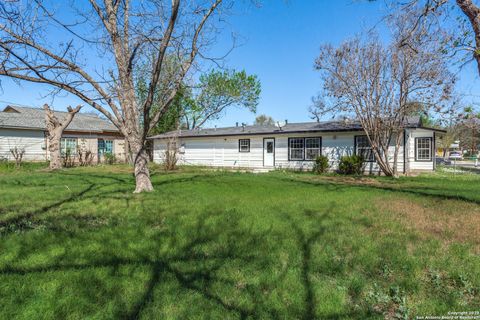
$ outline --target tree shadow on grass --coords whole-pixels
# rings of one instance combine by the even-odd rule
[[[46,265],[31,267],[6,266],[0,269],[0,275],[28,275],[36,273],[51,272],[87,271],[105,268],[117,271],[120,267],[139,266],[147,267],[150,271],[149,279],[144,283],[142,292],[133,303],[125,309],[117,309],[116,317],[126,319],[137,319],[143,316],[148,317],[153,308],[158,308],[159,302],[155,298],[164,293],[159,285],[173,279],[180,289],[175,295],[190,297],[193,293],[207,303],[201,303],[194,311],[207,314],[211,311],[235,315],[241,319],[254,318],[270,318],[275,319],[293,317],[305,319],[316,319],[314,286],[311,281],[312,246],[320,239],[328,227],[322,222],[328,218],[333,205],[319,212],[305,211],[301,215],[286,214],[285,218],[292,229],[301,259],[300,266],[301,272],[299,280],[303,288],[305,297],[301,315],[296,314],[299,306],[279,308],[272,303],[269,297],[276,289],[292,266],[288,265],[279,269],[278,253],[286,250],[278,240],[286,237],[284,232],[278,233],[272,228],[266,230],[245,223],[241,214],[235,210],[223,211],[207,211],[201,214],[187,226],[173,217],[169,227],[155,233],[147,239],[137,239],[137,241],[147,241],[147,245],[139,249],[127,249],[120,253],[117,247],[111,246],[111,252],[93,255],[84,263],[77,263],[74,256],[65,255],[56,257]],[[260,274],[271,273],[276,275],[262,280],[253,280],[251,272]],[[245,279],[246,283],[231,275],[232,268],[241,274],[240,279]],[[166,245],[170,246],[172,250],[163,251],[159,248]],[[110,242],[97,239],[104,246],[108,247]],[[307,220],[307,230],[303,220]]]
[[[76,193],[72,193],[67,197],[55,202],[31,211],[20,213],[11,218],[0,220],[0,234],[9,233],[8,230],[17,229],[28,228],[29,223],[32,218],[42,214],[59,207],[66,203],[75,201],[79,199],[89,192],[94,190],[98,187],[95,183],[90,183],[87,187]]]
[[[453,192],[440,188],[434,188],[422,186],[416,187],[400,185],[396,187],[385,185],[378,185],[354,183],[350,184],[342,182],[325,181],[325,180],[308,181],[299,179],[289,178],[282,178],[281,180],[305,185],[326,187],[330,188],[334,186],[336,191],[345,190],[345,191],[352,188],[356,188],[362,190],[375,189],[395,193],[400,193],[411,194],[419,196],[423,196],[436,199],[447,200],[459,200],[480,205],[480,200],[457,194],[455,195],[449,194],[444,192]]]
[[[77,271],[106,268],[114,270],[124,266],[143,266],[150,269],[149,278],[137,300],[127,308],[117,310],[117,317],[127,319],[138,319],[155,300],[155,293],[159,291],[159,284],[173,277],[183,292],[194,292],[213,305],[242,319],[251,318],[285,318],[291,316],[304,319],[315,319],[317,312],[314,285],[311,280],[312,256],[312,247],[321,239],[327,228],[323,222],[329,219],[334,203],[328,207],[317,212],[305,210],[302,214],[285,214],[285,218],[291,226],[297,245],[301,263],[300,267],[301,273],[299,280],[304,290],[304,299],[301,314],[289,314],[297,311],[276,308],[268,300],[268,292],[274,291],[289,269],[287,268],[267,283],[251,283],[239,284],[237,280],[222,273],[232,263],[238,263],[260,272],[270,272],[265,269],[278,267],[278,260],[272,252],[284,250],[275,240],[286,236],[283,232],[276,234],[273,229],[260,231],[253,226],[246,226],[238,212],[234,211],[206,211],[199,215],[192,226],[185,226],[181,220],[170,222],[170,228],[158,231],[150,239],[133,239],[132,241],[148,240],[150,244],[148,248],[125,255],[112,246],[110,255],[93,255],[84,263],[76,263],[71,256],[56,257],[54,261],[42,266],[21,268],[11,265],[0,268],[0,275],[27,275],[36,273]],[[101,188],[122,185],[119,180],[112,179],[106,183],[90,182],[88,186],[64,199],[34,211],[22,214],[8,222],[18,225],[69,202],[93,198],[106,198],[119,199],[116,193],[126,191],[117,188],[107,192],[99,192]],[[175,183],[188,183],[200,178],[209,178],[202,175],[194,175],[158,182],[154,186],[162,186]],[[228,293],[240,295],[249,302],[234,302],[214,289],[219,286]],[[161,253],[159,247],[167,241],[174,249],[173,253]],[[327,318],[355,317],[355,313],[327,315]],[[336,190],[347,187],[338,185],[331,185]],[[0,227],[7,225],[7,221],[0,221]],[[102,245],[108,247],[110,243],[101,241]],[[305,221],[309,227],[305,230]],[[61,226],[55,231],[62,231]]]
[[[222,285],[229,289],[234,288],[236,284],[233,279],[224,278],[217,272],[225,266],[226,261],[237,260],[247,264],[252,263],[257,259],[263,263],[267,263],[262,257],[263,253],[255,249],[258,243],[264,243],[269,234],[254,233],[239,226],[239,216],[230,215],[228,219],[222,219],[221,213],[209,212],[201,216],[193,230],[172,230],[168,232],[159,232],[152,240],[152,247],[144,252],[136,252],[135,258],[111,257],[104,257],[100,259],[92,259],[87,263],[76,263],[60,262],[65,258],[57,257],[57,263],[37,267],[27,268],[4,267],[0,270],[0,274],[7,275],[26,275],[34,273],[76,271],[103,268],[110,268],[115,269],[121,266],[143,265],[151,268],[151,274],[143,293],[129,310],[119,311],[118,318],[135,319],[139,318],[143,310],[151,303],[157,286],[167,275],[172,276],[185,291],[192,291],[199,294],[205,299],[231,312],[237,313],[241,318],[258,315],[258,312],[267,312],[263,309],[257,311],[255,307],[241,306],[225,301],[225,297],[220,296],[210,289],[213,284]],[[168,241],[177,244],[174,254],[158,254],[158,249],[154,244],[158,241]],[[251,287],[246,291],[253,295],[262,295],[260,289]],[[205,223],[213,218],[219,220],[212,223]],[[191,236],[185,241],[187,235]],[[251,300],[256,301],[252,295]]]
[[[55,174],[67,176],[76,176],[80,177],[89,184],[79,192],[71,193],[66,197],[62,199],[34,210],[24,212],[20,212],[10,218],[0,219],[0,235],[3,235],[22,230],[34,229],[43,223],[36,218],[43,214],[60,207],[65,204],[81,200],[94,199],[100,200],[109,199],[120,200],[125,201],[127,208],[130,204],[130,199],[127,197],[119,197],[114,195],[124,192],[129,192],[132,188],[127,184],[131,181],[111,175],[102,175],[87,173],[73,173],[59,172]],[[188,183],[200,178],[204,178],[204,175],[193,175],[188,177],[183,177],[175,179],[171,179],[155,183],[156,187],[179,183]],[[115,187],[113,190],[102,190],[102,188]],[[0,211],[4,215],[6,212]],[[97,181],[101,179],[104,181]]]

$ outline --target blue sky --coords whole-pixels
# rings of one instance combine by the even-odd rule
[[[311,104],[311,99],[320,87],[319,75],[313,70],[313,63],[321,44],[326,43],[337,44],[378,24],[386,12],[381,1],[372,2],[352,0],[339,1],[321,0],[264,0],[260,9],[246,4],[246,0],[235,10],[236,14],[231,17],[225,35],[233,31],[241,36],[242,45],[234,50],[227,58],[226,65],[231,68],[244,69],[249,73],[258,75],[262,85],[262,92],[257,113],[270,115],[277,120],[287,119],[291,122],[310,121],[307,109]],[[26,84],[20,86],[7,79],[1,78],[3,90],[0,94],[0,107],[9,102],[26,105],[41,106],[44,102],[51,103],[51,97],[43,97],[47,92],[45,86]],[[475,102],[480,96],[480,85],[475,64],[469,64],[460,71],[458,91],[467,95],[466,102]],[[227,126],[234,125],[236,121],[250,123],[254,121],[255,115],[244,110],[232,108],[224,116],[208,125]],[[76,104],[79,100],[69,96],[55,98],[55,109],[62,110],[69,104]],[[231,45],[230,38],[226,36],[221,38],[214,51],[222,53]],[[381,29],[380,34],[385,37],[387,33]]]

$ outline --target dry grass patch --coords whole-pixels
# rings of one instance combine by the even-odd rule
[[[470,243],[474,245],[476,252],[480,252],[480,207],[474,204],[461,201],[445,200],[422,200],[422,202],[407,198],[394,198],[388,197],[388,201],[383,197],[376,200],[376,205],[380,210],[393,213],[401,223],[410,229],[417,230],[421,235],[432,236],[441,240],[447,245],[453,242]]]

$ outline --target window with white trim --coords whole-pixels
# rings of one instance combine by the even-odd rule
[[[355,136],[355,154],[361,156],[365,159],[365,161],[373,162],[374,160],[374,154],[370,143],[367,136],[365,135],[361,135],[363,136]]]
[[[418,161],[432,161],[432,138],[430,137],[420,137],[415,139],[415,156],[416,154],[415,160]]]
[[[288,143],[289,141],[289,160],[303,160],[304,158],[304,138],[289,138]]]
[[[311,161],[316,159],[321,153],[321,137],[309,137],[303,138],[288,138],[288,144],[289,160],[294,161],[304,160]]]
[[[250,152],[250,139],[239,139],[239,152]]]
[[[320,154],[321,156],[321,140],[320,136],[315,138],[305,138],[305,160],[315,160]]]
[[[101,156],[105,154],[113,154],[113,140],[98,139],[98,155]]]
[[[67,150],[69,154],[76,154],[77,148],[77,139],[75,138],[63,138],[61,139],[60,148],[61,154],[63,155],[67,154]]]

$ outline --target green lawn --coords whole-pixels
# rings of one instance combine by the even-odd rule
[[[411,318],[417,315],[445,315],[448,311],[480,310],[480,176],[440,174],[393,180],[385,178],[353,178],[277,172],[262,174],[215,172],[191,168],[168,174],[157,170],[153,175],[155,193],[133,195],[133,177],[126,166],[66,169],[55,173],[46,172],[39,164],[17,170],[2,164],[0,173],[0,318],[114,319],[118,318],[167,319],[378,319]]]

